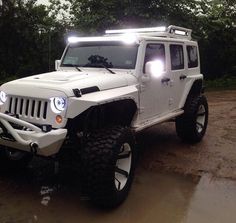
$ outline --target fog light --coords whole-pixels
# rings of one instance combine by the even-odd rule
[[[56,117],[56,122],[59,124],[61,124],[63,119],[62,116],[58,115]]]

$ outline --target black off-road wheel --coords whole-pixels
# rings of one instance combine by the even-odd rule
[[[19,151],[6,147],[2,147],[1,149],[0,147],[0,171],[13,170],[21,170],[27,167],[30,161],[32,160],[33,156],[30,154],[25,152]]]
[[[203,95],[199,95],[201,96],[189,97],[187,100],[184,110],[185,110],[184,114],[177,118],[176,121],[176,127],[177,135],[182,139],[185,141],[192,143],[196,143],[201,141],[205,134],[207,128],[208,122],[208,105],[206,97]]]
[[[136,151],[134,135],[130,129],[126,127],[122,127],[118,126],[100,130],[91,134],[88,138],[82,151],[81,156],[83,170],[82,168],[83,184],[85,190],[93,203],[97,206],[107,208],[113,208],[121,204],[126,198],[129,192],[133,180],[136,161],[137,151]]]

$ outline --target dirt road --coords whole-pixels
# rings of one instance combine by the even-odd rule
[[[220,92],[210,92],[206,94],[209,102],[209,123],[207,132],[202,142],[198,144],[194,145],[185,144],[178,139],[175,132],[174,124],[172,123],[163,124],[161,127],[157,126],[146,131],[138,137],[141,148],[143,151],[143,156],[141,159],[141,166],[148,170],[155,171],[160,169],[183,174],[197,176],[201,176],[206,173],[209,173],[216,177],[221,177],[225,178],[236,179],[236,91],[222,91]]]
[[[207,92],[210,112],[209,125],[206,136],[201,143],[194,145],[185,144],[176,136],[174,124],[170,123],[148,129],[137,137],[141,153],[132,190],[126,202],[120,207],[112,211],[104,211],[95,209],[79,191],[79,180],[77,176],[67,174],[55,175],[53,169],[53,163],[49,161],[34,160],[27,171],[16,173],[6,172],[0,174],[0,223],[32,223],[36,222],[51,223],[62,223],[95,222],[130,223],[134,222],[141,223],[154,223],[158,222],[167,223],[220,223],[224,222],[235,223],[236,215],[235,211],[236,201],[236,91]]]

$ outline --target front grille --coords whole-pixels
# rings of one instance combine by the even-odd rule
[[[47,114],[48,102],[49,101],[36,99],[17,97],[10,97],[9,107],[8,111],[13,114],[14,114],[27,118],[45,119],[47,118]]]

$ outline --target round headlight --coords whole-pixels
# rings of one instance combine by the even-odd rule
[[[7,96],[5,92],[1,91],[0,92],[0,101],[2,104],[6,102],[7,98]]]
[[[51,98],[51,107],[52,111],[56,113],[60,113],[66,109],[67,103],[66,98],[58,97],[54,97],[56,98]]]

